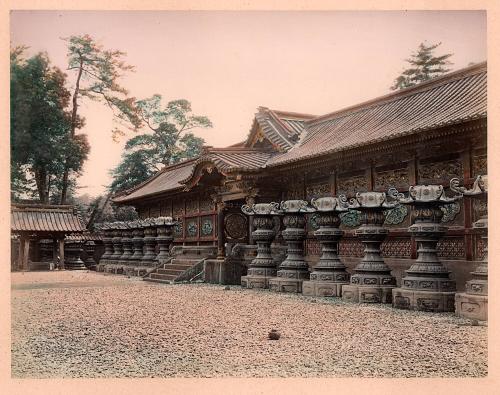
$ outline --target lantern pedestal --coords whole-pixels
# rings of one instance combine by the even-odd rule
[[[269,288],[269,282],[271,278],[275,278],[277,273],[276,264],[271,254],[271,243],[275,236],[273,216],[278,214],[278,203],[260,203],[249,206],[244,205],[241,210],[246,214],[253,217],[252,222],[255,229],[252,233],[252,236],[257,245],[257,255],[249,265],[247,275],[241,277],[241,285],[246,288],[260,288],[264,289]]]
[[[380,246],[388,234],[388,230],[382,227],[385,219],[383,212],[386,209],[395,207],[397,203],[388,202],[386,194],[382,192],[365,192],[356,194],[356,198],[349,204],[349,208],[361,211],[361,226],[354,232],[365,246],[364,255],[361,261],[354,269],[355,273],[351,276],[350,284],[342,286],[342,299],[346,301],[358,303],[381,303],[385,304],[392,303],[392,291],[396,284],[396,280],[391,274],[391,270],[384,261],[381,255]]]
[[[302,293],[306,296],[335,297],[340,297],[342,294],[342,286],[349,283],[349,274],[346,270],[346,266],[341,262],[338,253],[338,243],[343,234],[339,227],[341,221],[338,214],[348,210],[342,205],[345,205],[345,199],[341,200],[335,197],[326,197],[311,200],[311,205],[315,208],[318,213],[319,229],[314,232],[315,237],[320,241],[322,254],[318,262],[310,275],[310,280],[302,282]]]
[[[300,200],[289,200],[281,203],[281,208],[285,214],[283,222],[286,228],[282,233],[283,238],[287,244],[287,255],[284,261],[280,264],[277,276],[269,281],[269,287],[271,291],[279,292],[302,293],[302,282],[309,279],[309,267],[304,258],[304,241],[306,237],[305,222],[305,215],[307,208],[307,202]]]

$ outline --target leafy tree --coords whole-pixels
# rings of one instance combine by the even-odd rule
[[[68,43],[68,70],[73,70],[76,76],[72,97],[72,106],[69,135],[72,140],[77,138],[75,131],[78,127],[78,109],[81,98],[104,103],[112,110],[117,126],[113,131],[113,135],[123,133],[120,128],[125,127],[134,129],[138,127],[141,121],[134,105],[135,99],[128,96],[128,91],[118,84],[118,80],[125,72],[132,71],[133,67],[126,64],[123,60],[125,53],[117,50],[106,50],[89,35],[71,36],[65,39]],[[65,203],[68,194],[71,157],[68,154],[61,185],[61,204]]]
[[[439,56],[434,56],[434,50],[442,44],[440,43],[427,46],[423,43],[421,43],[416,52],[412,54],[410,58],[405,60],[410,64],[410,67],[403,71],[401,75],[397,77],[391,89],[394,90],[402,89],[413,86],[417,84],[448,72],[451,70],[445,66],[454,64],[447,60],[454,54],[447,54]]]
[[[168,102],[164,107],[161,103],[162,99],[161,95],[157,94],[149,98],[135,102],[142,125],[148,132],[135,136],[127,141],[121,163],[111,171],[113,178],[111,186],[112,190],[118,191],[130,188],[145,180],[163,167],[200,154],[204,143],[203,139],[195,136],[191,131],[198,128],[208,128],[213,126],[206,116],[197,116],[192,114],[191,104],[186,100],[177,100]]]
[[[42,203],[47,203],[56,186],[55,181],[61,177],[65,166],[76,174],[80,171],[89,151],[89,147],[86,135],[80,134],[73,139],[67,138],[70,127],[70,115],[67,109],[71,93],[65,88],[66,76],[60,69],[51,65],[47,54],[40,53],[28,59],[24,59],[25,46],[11,49],[11,89],[10,93],[11,111],[10,115],[11,125],[11,190],[15,200],[26,196],[33,197],[37,196]],[[79,117],[75,117],[75,129],[83,126],[83,120]]]

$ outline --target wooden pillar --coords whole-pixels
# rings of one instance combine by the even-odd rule
[[[16,270],[17,270],[21,271],[23,267],[23,261],[24,249],[25,239],[23,235],[19,235],[18,255],[16,265]]]
[[[23,260],[22,261],[22,270],[24,271],[28,271],[29,269],[29,255],[30,241],[29,237],[24,240]]]
[[[225,259],[225,245],[224,222],[225,210],[226,204],[223,202],[217,202],[217,226],[218,230],[217,249],[217,259]]]
[[[65,265],[64,248],[64,238],[58,240],[59,246],[59,254],[60,258],[59,267],[60,270],[64,270],[65,269]]]
[[[57,241],[58,240],[54,239],[52,241],[52,259],[53,261],[52,270],[56,267],[57,263],[57,249],[58,251]]]

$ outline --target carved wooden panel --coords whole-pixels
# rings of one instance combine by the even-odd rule
[[[445,237],[438,242],[437,246],[437,250],[438,256],[442,258],[446,258],[465,259],[465,242],[463,237]]]
[[[472,176],[475,177],[478,175],[483,175],[487,174],[487,159],[486,155],[482,155],[478,156],[473,156],[472,159]]]
[[[384,257],[405,258],[411,258],[411,239],[406,237],[395,237],[387,239],[382,243],[381,248],[382,254]]]
[[[193,197],[188,200],[186,200],[186,214],[196,214],[198,211],[198,202],[196,198],[194,197]]]
[[[364,175],[360,175],[358,176],[354,176],[346,178],[338,178],[337,185],[337,194],[344,194],[348,196],[354,196],[358,192],[363,192],[368,191],[369,188],[368,181]]]
[[[409,188],[409,172],[407,168],[401,168],[399,169],[395,169],[383,171],[376,171],[375,176],[375,189],[381,189],[386,190],[391,187],[400,188]]]
[[[162,216],[172,216],[172,207],[171,202],[167,201],[168,202],[163,202],[161,205],[161,211],[160,209],[161,215]]]
[[[230,213],[225,216],[224,220],[225,234],[229,239],[237,240],[246,239],[248,235],[248,220],[246,216],[242,214],[238,213]]]
[[[485,251],[486,244],[485,242],[480,235],[479,235],[475,237],[475,259],[478,260],[482,260],[485,256],[486,249]]]
[[[444,181],[448,181],[452,178],[456,178],[463,179],[463,169],[462,162],[458,159],[454,159],[446,161],[419,164],[418,169],[418,183],[422,184],[425,183],[441,183]]]
[[[364,257],[364,247],[362,243],[358,239],[354,238],[343,238],[339,243],[339,255],[343,256],[358,257]]]
[[[184,202],[182,201],[175,201],[173,207],[173,216],[175,217],[179,217],[184,216]]]
[[[318,240],[314,239],[307,239],[306,242],[306,255],[318,256],[321,255],[321,246]]]
[[[159,217],[160,215],[160,207],[156,206],[157,207],[151,207],[150,210],[150,217],[154,218],[155,217]]]
[[[205,217],[201,217],[201,227],[200,229],[201,237],[210,237],[214,235],[214,230],[215,228],[212,216],[203,216]]]
[[[214,204],[212,200],[208,198],[203,198],[205,199],[201,199],[199,203],[199,208],[200,212],[206,212],[213,211],[214,209]]]
[[[289,200],[300,199],[304,199],[304,188],[302,183],[292,183],[286,193],[286,198]]]
[[[319,183],[321,184],[316,184],[310,185],[306,187],[306,200],[310,200],[313,198],[317,198],[321,197],[330,196],[331,192],[330,184],[328,183]]]
[[[192,218],[187,220],[186,219],[186,223],[185,236],[188,238],[197,238],[199,233],[198,218]]]

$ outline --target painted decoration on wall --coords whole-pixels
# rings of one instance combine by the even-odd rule
[[[208,236],[212,235],[213,231],[213,227],[212,220],[211,218],[206,218],[202,220],[202,223],[201,232],[203,236]]]

